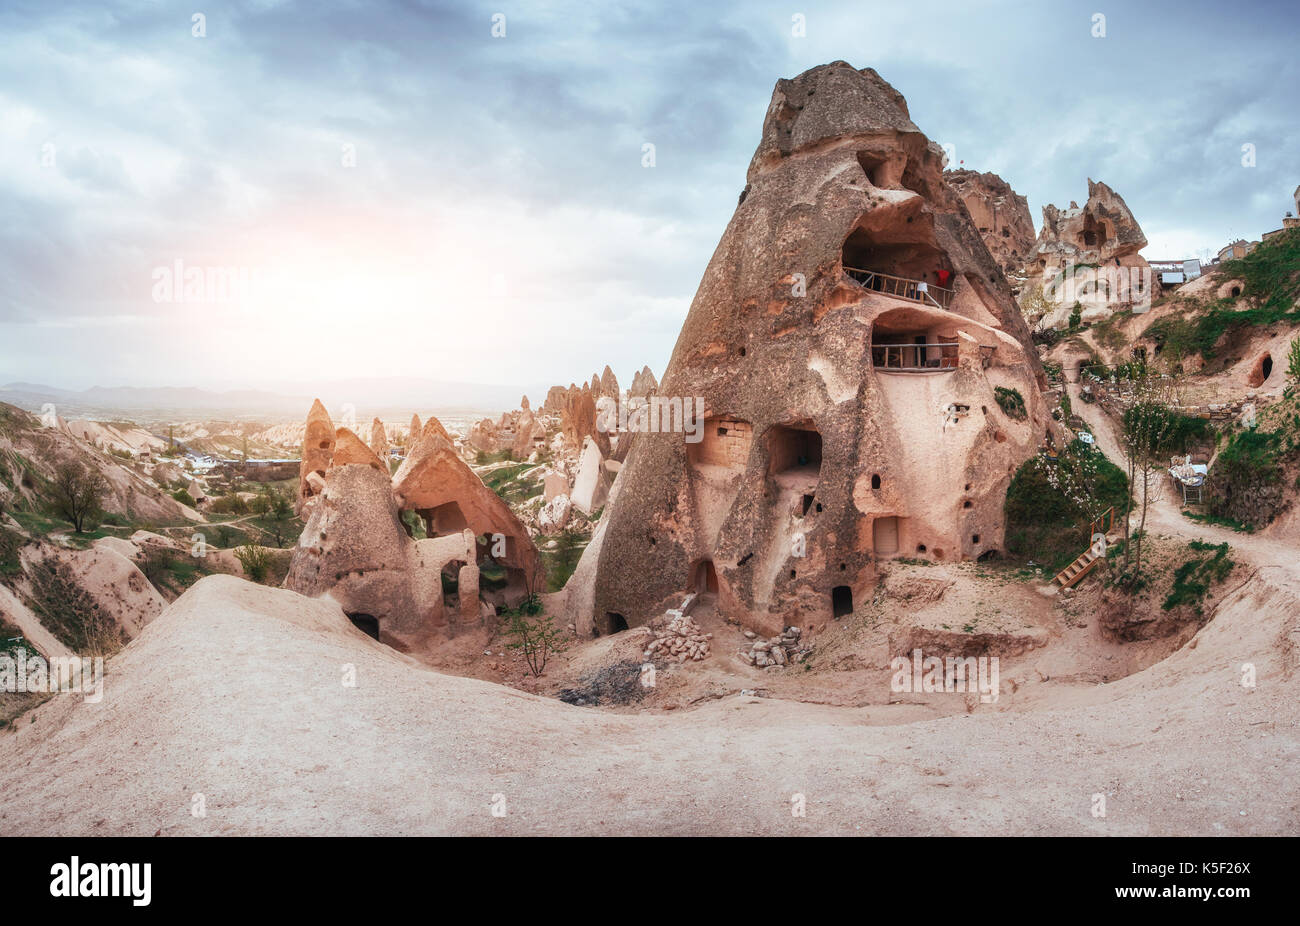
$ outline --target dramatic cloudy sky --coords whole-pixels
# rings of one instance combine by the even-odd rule
[[[1125,197],[1151,240],[1147,257],[1191,256],[1278,227],[1300,177],[1300,129],[1296,121],[1298,3],[952,2],[602,3],[288,2],[59,2],[0,2],[0,376],[76,388],[97,385],[269,386],[347,376],[413,376],[486,383],[568,383],[611,363],[622,381],[645,362],[661,374],[706,262],[734,207],[775,80],[833,59],[874,67],[907,96],[914,121],[968,167],[998,172],[1029,199],[1036,224],[1042,204],[1086,198],[1086,177],[1104,179]],[[155,271],[156,267],[245,268],[257,275],[250,298],[229,305],[155,300]],[[643,144],[655,145],[656,166],[642,167]],[[505,37],[493,38],[493,14],[505,14]],[[1093,37],[1095,12],[1105,14],[1105,37]],[[194,37],[194,13],[203,13],[206,36]],[[791,35],[796,13],[806,21],[806,36]],[[1254,145],[1254,166],[1243,166],[1243,145]]]

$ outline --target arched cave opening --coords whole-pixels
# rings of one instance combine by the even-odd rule
[[[627,630],[629,625],[626,619],[622,614],[615,612],[606,612],[606,633],[611,634],[618,633]]]
[[[865,228],[858,228],[847,237],[842,248],[842,265],[849,276],[871,289],[881,290],[885,287],[882,280],[870,274],[882,274],[951,287],[952,267],[945,254],[933,245],[917,242],[901,242],[880,240]]]
[[[832,591],[832,611],[835,618],[851,615],[853,611],[853,600],[852,591],[849,586],[835,586]]]
[[[707,559],[700,561],[695,567],[693,572],[694,578],[694,589],[699,595],[710,594],[716,594],[718,590],[718,579],[715,567],[711,560]]]
[[[379,640],[379,621],[377,617],[363,613],[348,613],[347,616],[354,626],[375,640]]]

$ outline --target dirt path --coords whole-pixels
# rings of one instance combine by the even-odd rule
[[[1218,543],[1227,542],[1234,552],[1254,566],[1280,569],[1300,581],[1300,558],[1295,549],[1260,535],[1234,531],[1218,525],[1195,522],[1182,515],[1179,496],[1162,469],[1154,475],[1152,487],[1152,501],[1147,512],[1147,529],[1181,538]],[[1084,402],[1080,397],[1080,385],[1067,383],[1073,412],[1085,421],[1101,449],[1112,462],[1124,468],[1127,458],[1120,442],[1118,424],[1098,404]]]

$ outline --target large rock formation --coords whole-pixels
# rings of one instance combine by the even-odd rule
[[[353,464],[362,464],[384,473],[388,473],[383,461],[374,450],[349,429],[341,427],[335,433],[334,453],[331,462],[331,468]]]
[[[405,643],[417,641],[436,631],[445,621],[441,570],[450,562],[474,563],[474,535],[461,530],[448,537],[414,541],[402,526],[387,472],[369,465],[348,463],[334,466],[326,476],[325,485],[293,553],[285,587],[312,598],[328,593],[357,623],[382,639],[390,637]],[[472,597],[478,608],[476,588]]]
[[[382,639],[412,647],[424,645],[451,620],[444,600],[442,576],[458,579],[458,622],[475,622],[480,616],[480,565],[493,564],[504,570],[504,579],[483,594],[492,604],[511,605],[538,588],[541,580],[540,558],[526,530],[502,500],[459,458],[452,440],[437,418],[430,417],[414,438],[401,469],[390,479],[386,460],[348,428],[340,428],[330,436],[330,462],[307,473],[309,499],[307,524],[294,550],[285,586],[310,597],[328,594],[363,628]],[[424,519],[427,539],[415,540],[400,516],[411,509]]]
[[[383,422],[376,416],[372,422],[369,446],[380,459],[387,459],[388,455],[388,440],[385,428]]]
[[[582,387],[571,386],[567,393],[561,416],[561,433],[566,444],[572,449],[576,450],[582,447],[584,440],[589,437],[593,439],[603,456],[608,456],[611,450],[609,435],[597,427],[597,410],[594,396],[589,384]]]
[[[507,599],[513,601],[540,589],[541,571],[539,554],[525,527],[501,498],[485,485],[461,459],[436,418],[430,418],[420,436],[393,477],[393,492],[400,511],[414,511],[424,520],[429,536],[442,535],[468,529],[477,537],[487,539],[485,553],[506,571]]]
[[[638,373],[634,374],[633,379],[628,391],[630,397],[647,397],[654,394],[659,386],[649,366],[645,366]]]
[[[329,415],[320,400],[315,399],[307,416],[301,455],[300,484],[296,508],[300,514],[307,503],[319,490],[319,483],[314,487],[308,477],[312,474],[323,480],[331,464],[335,443],[335,430]]]
[[[1009,275],[1020,272],[1035,243],[1035,233],[1026,197],[1018,194],[998,174],[962,169],[946,171],[943,177],[961,198],[986,246],[1003,271]]]
[[[548,391],[542,407],[542,412],[549,413],[558,414],[562,412],[569,391],[563,386],[557,385],[551,387]]]
[[[520,410],[505,413],[497,420],[483,419],[473,425],[466,441],[472,450],[491,454],[509,450],[515,459],[526,460],[534,452],[546,448],[546,427],[529,408],[525,407]]]
[[[1039,328],[1066,328],[1077,301],[1083,322],[1099,321],[1122,309],[1148,305],[1155,285],[1148,262],[1137,253],[1148,244],[1146,237],[1123,199],[1104,183],[1088,180],[1089,198],[1082,209],[1073,201],[1065,211],[1050,204],[1043,208],[1043,225],[1027,265],[1026,293],[1041,286],[1048,302],[1054,306],[1039,322]]]
[[[608,397],[617,399],[621,398],[621,391],[617,380],[610,366],[606,365],[601,375],[599,383],[599,389],[597,397]]]
[[[1040,446],[1048,427],[1038,365],[1025,323],[993,258],[942,174],[943,153],[911,122],[903,97],[873,71],[834,62],[777,84],[737,210],[710,261],[657,393],[661,397],[702,397],[707,407],[701,442],[688,445],[682,433],[639,433],[606,510],[607,525],[598,558],[589,614],[572,614],[575,624],[609,631],[647,621],[694,589],[714,597],[722,614],[769,634],[791,624],[815,629],[871,595],[879,562],[898,556],[950,561],[980,558],[1002,544],[1004,495],[1014,469]]]
[[[608,481],[601,452],[592,438],[588,437],[584,439],[578,462],[571,498],[573,505],[585,514],[590,515],[606,503],[608,492]]]

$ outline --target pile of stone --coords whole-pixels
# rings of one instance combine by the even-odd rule
[[[646,659],[659,655],[683,663],[688,660],[699,661],[707,658],[710,654],[711,633],[703,633],[692,617],[671,609],[667,614],[671,618],[663,629],[654,632],[654,638],[648,645],[644,653]]]
[[[801,631],[799,627],[787,627],[781,635],[765,639],[760,638],[752,631],[745,631],[746,638],[752,642],[748,651],[742,650],[740,654],[747,664],[761,668],[768,668],[774,666],[783,666],[804,661],[812,649],[811,644],[800,643]]]

